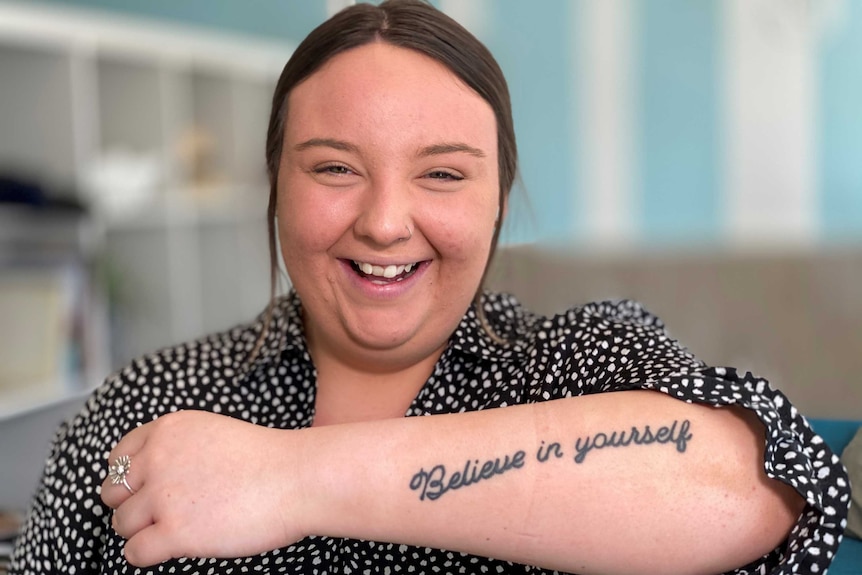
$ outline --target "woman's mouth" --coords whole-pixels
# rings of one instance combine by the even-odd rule
[[[378,285],[384,285],[395,282],[400,282],[414,274],[422,262],[415,262],[407,264],[391,265],[384,266],[351,260],[350,264],[352,269],[360,276]]]

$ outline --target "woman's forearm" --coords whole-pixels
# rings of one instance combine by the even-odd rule
[[[301,475],[310,513],[304,522],[309,534],[350,537],[449,549],[579,573],[676,573],[719,572],[750,562],[780,544],[801,509],[801,499],[789,487],[767,478],[763,471],[763,431],[761,425],[733,410],[690,405],[654,392],[632,391],[581,397],[471,413],[387,420],[301,430],[305,464]]]

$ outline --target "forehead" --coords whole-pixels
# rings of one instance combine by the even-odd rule
[[[394,131],[390,139],[400,136],[403,141],[412,138],[469,140],[486,148],[486,152],[496,152],[496,118],[490,105],[443,64],[419,52],[381,42],[376,42],[351,49],[335,56],[308,78],[293,89],[289,96],[285,129],[285,138],[319,137],[323,135],[365,136],[385,130]]]

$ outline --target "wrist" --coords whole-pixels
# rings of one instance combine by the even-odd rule
[[[314,445],[312,429],[286,430],[290,440],[286,443],[288,447],[288,453],[286,457],[290,470],[289,476],[292,480],[285,482],[285,490],[283,502],[283,508],[294,515],[290,518],[285,518],[285,525],[294,524],[299,532],[299,539],[320,534],[319,528],[320,506],[323,499],[320,494],[319,482],[317,478],[319,471],[316,459],[316,450]]]
[[[381,480],[371,462],[367,446],[373,445],[375,454],[385,449],[386,441],[373,440],[368,434],[369,428],[377,428],[376,424],[364,423],[360,424],[346,424],[304,429],[297,432],[297,496],[301,498],[302,528],[305,536],[319,536],[365,538],[371,534],[366,531],[367,527],[380,519],[380,503],[368,488]]]
[[[296,520],[304,536],[348,536],[348,523],[354,512],[349,507],[357,501],[357,494],[351,492],[358,481],[355,462],[361,460],[342,424],[324,427],[303,429],[289,432],[293,434],[293,463],[295,483],[292,489],[296,503],[290,506],[295,508],[298,515]]]
[[[275,522],[272,527],[279,535],[276,542],[278,547],[289,546],[308,536],[316,534],[314,520],[317,515],[318,490],[314,489],[315,483],[314,476],[315,466],[311,456],[314,450],[309,441],[305,430],[281,429],[267,429],[266,432],[270,434],[268,454],[262,468],[259,473],[262,479],[270,480],[271,497],[259,498],[261,505],[269,506],[269,515]],[[266,483],[261,483],[260,487],[265,489]]]

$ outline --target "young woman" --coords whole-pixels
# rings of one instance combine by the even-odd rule
[[[57,438],[26,527],[14,551],[13,573],[298,573],[405,572],[454,573],[566,571],[576,573],[812,573],[825,570],[840,539],[850,492],[844,469],[783,396],[755,377],[704,365],[667,336],[658,320],[632,302],[591,304],[547,318],[533,315],[511,297],[482,292],[482,282],[496,243],[516,169],[516,149],[506,82],[489,52],[459,25],[426,4],[407,0],[349,7],[311,33],[291,57],[276,88],[267,144],[271,189],[271,249],[279,243],[293,288],[253,324],[144,357],[111,377]]]

